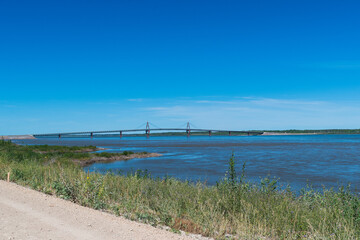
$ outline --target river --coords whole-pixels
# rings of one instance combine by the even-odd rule
[[[234,152],[238,174],[240,173],[242,165],[246,161],[246,179],[252,181],[259,182],[261,178],[269,176],[279,178],[279,182],[284,185],[289,184],[293,189],[298,190],[310,183],[314,188],[329,187],[336,187],[340,184],[345,184],[351,183],[356,192],[360,187],[360,135],[297,135],[295,136],[192,136],[151,137],[95,138],[63,138],[59,139],[53,138],[44,138],[28,140],[17,140],[13,142],[24,144],[38,144],[61,145],[93,145],[106,148],[108,152],[121,152],[127,150],[138,152],[143,151],[161,153],[161,157],[138,159],[108,163],[96,163],[86,167],[84,171],[95,171],[103,173],[110,171],[125,173],[139,169],[149,171],[155,177],[172,176],[184,180],[199,181],[205,181],[210,185],[214,184],[222,178],[227,170],[230,157]]]

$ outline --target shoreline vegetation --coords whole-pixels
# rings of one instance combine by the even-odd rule
[[[360,134],[360,129],[333,129],[311,130],[302,130],[291,129],[287,130],[249,130],[252,132],[262,132],[262,134],[251,134],[258,136],[264,136],[299,135],[313,135],[350,134]],[[10,135],[6,136],[0,136],[0,139],[7,140],[14,140],[33,139],[37,139],[32,135]],[[151,136],[184,136],[188,135],[184,132],[168,132],[164,133],[151,133]],[[211,136],[228,136],[230,132],[226,131],[224,132],[212,132]],[[119,134],[98,134],[93,137],[119,137]],[[191,132],[191,136],[208,136],[208,133],[204,132]],[[126,137],[146,136],[145,134],[125,134],[122,136]],[[240,133],[232,132],[230,136],[249,136],[244,133]],[[67,138],[74,137],[90,137],[85,135],[70,135],[68,136],[64,135],[63,137]]]
[[[83,167],[90,165],[94,163],[101,162],[107,163],[117,161],[125,161],[130,160],[136,158],[146,158],[157,157],[162,156],[162,154],[156,153],[152,153],[144,152],[136,153],[129,151],[125,151],[122,153],[96,153],[92,154],[90,158],[82,159],[74,159],[73,161]]]
[[[17,145],[22,147],[24,151],[30,151],[44,155],[46,159],[51,159],[52,162],[55,162],[57,158],[65,158],[83,167],[99,162],[103,162],[108,163],[116,161],[125,161],[130,160],[136,158],[141,158],[158,157],[163,155],[157,153],[139,152],[135,153],[131,151],[124,151],[120,153],[112,153],[104,152],[98,153],[97,151],[107,150],[106,148],[102,148],[94,146],[65,146],[43,145]]]
[[[158,178],[153,178],[148,172],[139,170],[135,172],[122,175],[91,173],[86,173],[75,159],[82,160],[97,156],[90,152],[80,152],[96,148],[95,146],[75,147],[36,145],[28,146],[14,144],[10,141],[0,140],[0,179],[6,180],[9,175],[9,181],[74,202],[78,204],[153,225],[162,225],[169,226],[174,232],[183,231],[221,239],[360,239],[360,196],[350,191],[350,187],[341,186],[337,189],[324,189],[320,192],[309,187],[302,190],[297,194],[288,187],[279,187],[276,178],[263,178],[259,184],[246,181],[245,162],[240,170],[236,168],[236,160],[233,155],[229,161],[228,169],[223,178],[219,180],[216,186],[209,186],[201,182],[193,183],[186,181],[181,181],[170,177]],[[107,153],[111,155],[100,157],[121,156]]]

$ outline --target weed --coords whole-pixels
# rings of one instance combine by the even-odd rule
[[[213,237],[219,239],[236,239],[240,238],[251,239],[360,239],[360,197],[351,191],[349,186],[340,186],[337,190],[331,189],[315,190],[309,186],[296,194],[288,187],[284,189],[278,187],[278,179],[267,177],[257,184],[246,181],[245,162],[242,166],[240,177],[237,175],[235,155],[230,157],[228,170],[222,180],[218,181],[217,186],[208,186],[200,182],[193,184],[181,181],[168,176],[161,178],[154,178],[146,171],[138,171],[124,175],[112,174],[85,173],[80,167],[70,160],[74,157],[87,157],[73,148],[50,146],[37,147],[33,146],[19,146],[8,141],[0,140],[0,179],[6,180],[7,172],[11,172],[11,180],[19,184],[26,185],[48,194],[52,194],[88,207],[110,211],[117,215],[121,215],[130,219],[143,221],[155,225],[160,224],[168,226],[176,231],[182,230]]]

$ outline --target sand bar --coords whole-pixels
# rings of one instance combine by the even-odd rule
[[[9,140],[14,140],[29,139],[34,139],[36,138],[32,135],[8,135],[6,136],[0,136],[0,139]]]

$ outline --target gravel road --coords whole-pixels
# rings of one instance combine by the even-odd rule
[[[144,224],[135,222],[103,212],[80,206],[71,202],[51,196],[11,183],[0,181],[0,238],[5,240],[14,239],[34,240],[43,239],[49,240],[62,239],[84,239],[88,240],[111,239],[144,239],[148,240],[155,239],[195,239],[192,237],[173,233]]]

